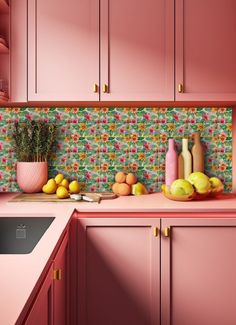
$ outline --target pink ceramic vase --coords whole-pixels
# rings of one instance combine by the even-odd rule
[[[16,169],[17,183],[21,190],[26,193],[32,193],[41,192],[42,188],[43,185],[47,183],[48,177],[48,163],[46,162],[17,162]]]
[[[173,183],[172,182],[178,178],[178,157],[177,153],[175,149],[175,140],[173,139],[169,139],[169,145],[168,150],[166,154],[165,167],[165,184],[169,186]]]

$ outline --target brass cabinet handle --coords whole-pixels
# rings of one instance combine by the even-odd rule
[[[178,91],[179,93],[183,93],[183,84],[179,83],[178,86]]]
[[[108,85],[107,84],[103,84],[103,85],[102,89],[103,93],[108,93]]]
[[[164,230],[164,235],[165,237],[169,237],[170,235],[170,227],[165,227]]]
[[[55,269],[57,270],[53,270],[53,280],[61,280],[62,278],[62,270],[60,269]]]
[[[95,82],[93,85],[93,92],[96,93],[97,93],[99,88],[97,84]]]
[[[159,230],[158,227],[154,227],[153,230],[153,235],[154,237],[158,237]]]

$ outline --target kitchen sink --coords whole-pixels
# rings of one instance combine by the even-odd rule
[[[31,253],[45,232],[54,220],[54,217],[0,217],[0,254],[27,254]]]

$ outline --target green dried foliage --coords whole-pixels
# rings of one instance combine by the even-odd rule
[[[16,123],[13,134],[13,138],[15,142],[14,148],[17,156],[18,161],[25,162],[40,162],[47,161],[56,137],[56,124],[47,124],[43,122],[37,121],[29,121],[31,122]]]

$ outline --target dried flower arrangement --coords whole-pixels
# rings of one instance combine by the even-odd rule
[[[39,121],[31,121],[29,122],[15,123],[15,129],[14,127],[13,137],[15,141],[15,145],[14,148],[19,162],[43,162],[47,161],[49,155],[56,136],[56,124],[49,124]]]

